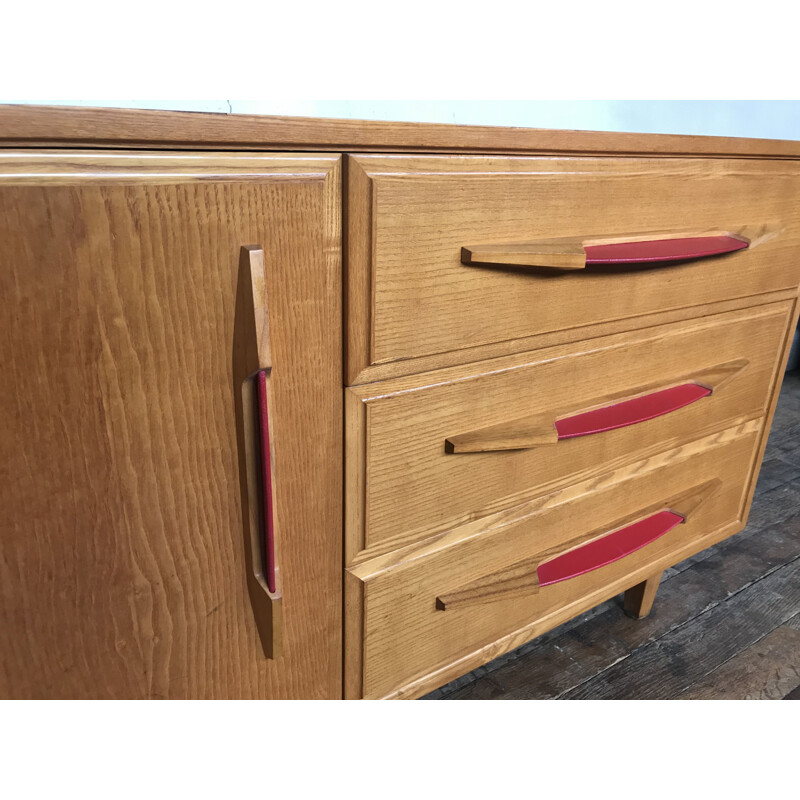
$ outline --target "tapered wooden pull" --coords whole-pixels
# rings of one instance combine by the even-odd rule
[[[666,263],[710,257],[746,249],[750,244],[750,240],[740,235],[724,231],[656,233],[599,237],[571,237],[502,244],[471,245],[462,248],[462,262],[466,265],[536,267],[567,271],[584,269],[591,265]]]
[[[655,541],[694,515],[705,502],[716,494],[721,485],[721,480],[713,479],[672,497],[665,501],[646,507],[623,519],[590,532],[559,548],[554,548],[522,561],[502,570],[489,574],[458,589],[436,596],[435,605],[438,610],[449,610],[517,597],[529,597],[548,585],[567,580],[600,568],[623,558]]]
[[[278,658],[282,651],[282,599],[275,499],[274,436],[271,395],[272,367],[264,256],[261,246],[241,247],[234,328],[234,381],[239,399],[237,407],[237,431],[240,447],[240,471],[248,568],[248,589],[264,653],[270,658]]]
[[[745,358],[702,370],[670,387],[643,387],[622,396],[611,394],[585,402],[582,407],[570,409],[563,408],[451,436],[445,440],[445,452],[453,454],[528,449],[557,443],[563,440],[600,433],[641,423],[671,413],[717,392],[729,381],[747,367]]]
[[[249,274],[253,305],[253,317],[255,332],[253,340],[254,349],[252,354],[254,371],[259,370],[270,370],[272,366],[272,358],[269,328],[269,317],[266,294],[266,278],[263,247],[251,245],[242,248],[241,259],[245,272]]]

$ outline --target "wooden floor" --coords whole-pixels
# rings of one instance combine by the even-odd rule
[[[651,616],[638,622],[623,615],[620,596],[428,695],[425,699],[800,699],[800,372],[786,375],[747,528],[737,535],[665,571]]]

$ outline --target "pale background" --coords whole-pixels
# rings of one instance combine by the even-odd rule
[[[305,100],[161,100],[157,101],[107,100],[60,100],[31,100],[35,104],[107,106],[213,112],[453,123],[592,130],[755,137],[800,140],[800,101],[774,100],[685,100],[616,100],[468,101],[342,100],[309,101]]]

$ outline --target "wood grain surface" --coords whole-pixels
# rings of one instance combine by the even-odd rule
[[[673,497],[661,499],[647,507],[641,508],[624,519],[604,523],[599,529],[587,531],[563,544],[556,545],[540,552],[535,556],[486,575],[445,595],[436,598],[436,608],[442,611],[459,609],[469,605],[483,605],[490,602],[531,595],[539,591],[540,579],[538,568],[550,560],[604,538],[621,529],[659,512],[671,510],[688,520],[696,513],[701,505],[713,496],[721,488],[721,480],[715,479],[685,491]],[[647,590],[649,607],[655,594],[655,587]],[[583,573],[575,573],[569,580]],[[633,593],[630,601],[634,603]],[[594,566],[589,571],[600,567]],[[605,563],[613,563],[613,559]]]
[[[663,572],[659,573],[638,584],[626,590],[624,597],[624,609],[626,613],[633,618],[638,619],[642,619],[646,617],[651,613]]]
[[[796,686],[797,560],[763,577],[761,596],[740,587],[752,565],[728,544],[722,579],[697,591],[715,599],[733,585],[738,593],[684,625],[670,580],[705,570],[715,558],[699,551],[741,529],[747,514],[798,309],[800,144],[789,142],[0,105],[0,288],[7,312],[0,320],[0,361],[7,369],[0,391],[0,698],[302,698],[415,697],[626,590],[628,611],[645,616],[664,569],[666,624],[660,611],[595,649],[601,675],[562,663],[559,695],[573,698],[710,696],[735,683],[741,696],[784,696]],[[462,248],[517,263],[530,242],[551,242],[556,265],[576,265],[577,243],[598,237],[640,237],[650,232],[725,230],[750,241],[736,254],[654,268],[593,267],[546,277],[535,270],[462,264]],[[616,562],[558,584],[529,587],[531,567],[632,517],[713,484],[715,489],[686,523]],[[730,366],[709,398],[642,425],[525,451],[487,452],[540,439],[554,418]],[[263,504],[250,383],[258,369],[267,369],[278,589],[263,588]],[[768,525],[797,500],[784,483],[799,455],[786,443],[785,458],[764,473],[776,486],[772,505],[754,509],[757,525]],[[636,636],[672,623],[664,648],[636,650]],[[786,547],[767,538],[748,558],[773,563]],[[684,665],[675,647],[698,639],[699,660]],[[723,642],[714,631],[736,621],[743,625]]]
[[[341,403],[339,159],[335,157],[146,154],[74,154],[5,153],[0,156],[0,287],[6,311],[0,320],[0,360],[6,369],[0,390],[2,506],[0,576],[0,696],[7,698],[248,698],[341,697]],[[272,338],[277,518],[281,527],[285,655],[269,661],[262,652],[248,595],[232,370],[235,304],[240,247],[251,244],[263,247]]]
[[[567,417],[584,414],[628,402],[684,384],[690,383],[716,394],[731,380],[748,366],[747,359],[738,359],[682,377],[677,377],[666,383],[660,382],[619,393],[612,393],[592,400],[586,399],[576,405],[574,399],[571,405],[543,414],[520,418],[477,430],[448,437],[445,443],[446,452],[454,454],[516,450],[557,444],[562,437],[557,427],[557,421]],[[684,406],[679,406],[663,412],[672,413]],[[635,425],[650,419],[645,419],[631,422]]]
[[[758,433],[750,433],[718,446],[712,440],[701,453],[677,453],[668,467],[643,464],[615,484],[600,489],[587,482],[583,496],[561,496],[559,505],[536,505],[477,534],[454,541],[432,553],[408,559],[368,573],[366,567],[348,569],[350,575],[363,579],[363,603],[353,604],[348,615],[363,607],[363,619],[348,618],[347,625],[357,630],[364,625],[361,688],[365,697],[420,694],[426,673],[433,680],[456,677],[462,669],[460,662],[486,647],[526,630],[539,633],[553,626],[561,614],[571,615],[586,602],[588,606],[634,584],[668,565],[676,554],[693,547],[700,549],[702,540],[737,522],[749,473],[750,456],[758,441]],[[478,609],[472,606],[443,611],[437,609],[436,598],[451,594],[487,576],[513,569],[521,562],[570,548],[590,531],[614,528],[617,521],[687,492],[695,497],[698,486],[713,478],[721,480],[721,487],[678,527],[646,547],[596,571],[523,595],[517,591],[503,598],[491,598]],[[348,593],[357,588],[348,582]]]
[[[721,666],[687,690],[679,695],[677,699],[717,699],[748,700],[781,699],[800,684],[800,632],[788,626],[781,626]]]
[[[638,153],[677,155],[800,158],[800,143],[792,141],[701,136],[637,134],[415,123],[160,111],[146,110],[6,105],[0,107],[0,142],[7,145],[140,146],[192,148],[316,149],[435,150],[505,152],[521,151],[613,153],[623,155]]]
[[[665,571],[653,611],[646,619],[632,620],[621,612],[618,596],[568,621],[556,629],[433,692],[430,699],[551,699],[563,697],[587,682],[594,681],[593,698],[606,698],[605,690],[625,699],[638,699],[659,691],[666,672],[670,683],[660,697],[675,698],[700,683],[710,688],[715,671],[738,657],[755,668],[755,658],[742,655],[757,649],[770,632],[785,625],[800,631],[800,596],[794,593],[794,605],[774,600],[774,578],[785,569],[794,569],[800,553],[800,467],[795,466],[800,450],[797,433],[800,422],[800,372],[786,375],[747,528],[740,533],[677,563]],[[787,686],[792,659],[765,658],[765,669],[754,668],[741,686],[748,693],[757,693],[759,680],[763,689]],[[599,676],[611,670],[637,676],[625,686],[624,679],[608,681],[602,689]],[[721,697],[736,689],[721,676],[714,684]],[[752,615],[742,612],[752,605],[760,610]],[[628,669],[624,662],[636,658]],[[724,610],[733,604],[732,614]]]
[[[419,360],[435,360],[437,366],[475,361],[481,347],[497,356],[513,339],[519,349],[534,349],[539,337],[615,322],[632,329],[644,315],[798,287],[800,268],[795,255],[800,244],[800,230],[794,210],[800,200],[800,166],[789,162],[659,159],[528,158],[358,155],[348,159],[349,186],[348,293],[348,384],[362,383],[390,373],[397,376],[420,371]],[[601,266],[563,272],[463,265],[460,257],[464,246],[552,238],[725,228],[751,241],[749,249],[713,258],[650,266]]]
[[[348,507],[346,538],[348,563],[479,519],[544,491],[544,487],[577,481],[579,475],[601,475],[625,462],[640,460],[642,451],[671,449],[766,412],[792,306],[785,302],[581,343],[417,376],[348,388],[346,393],[348,457],[347,463]],[[747,360],[747,366],[721,378],[719,392],[672,413],[641,424],[533,449],[482,453],[448,453],[444,443],[455,436],[532,415],[548,414],[551,424],[560,409],[587,409],[610,395],[635,392],[647,385],[666,385],[692,374],[717,374],[719,364],[739,363]]]
[[[542,239],[532,242],[516,242],[462,247],[461,258],[463,264],[533,267],[562,270],[583,269],[587,267],[588,251],[584,248],[593,246],[641,242],[649,242],[679,239],[714,238],[732,239],[736,247],[749,246],[749,241],[728,231],[706,230],[707,231],[656,232],[638,233],[632,236],[619,235],[611,236],[575,237],[560,239]],[[667,257],[666,261],[681,259]],[[643,261],[659,259],[642,258]],[[638,250],[640,257],[643,251]]]

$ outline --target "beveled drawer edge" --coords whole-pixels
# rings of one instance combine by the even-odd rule
[[[364,611],[365,593],[365,584],[345,570],[343,585],[344,614],[343,619],[343,699],[359,699],[363,696],[365,672],[364,668],[366,625],[366,615]]]
[[[355,389],[361,386],[412,377],[440,370],[466,368],[481,362],[497,360],[557,347],[566,347],[581,342],[639,331],[694,319],[701,319],[741,310],[795,299],[798,295],[795,287],[778,291],[740,297],[708,304],[684,307],[642,316],[572,328],[439,354],[364,366],[353,374],[345,375],[345,386]]]
[[[348,152],[344,159],[345,246],[343,251],[346,277],[345,286],[344,338],[346,345],[344,364],[344,385],[352,386],[544,347],[554,344],[570,342],[692,317],[720,311],[753,305],[756,298],[765,297],[764,302],[795,297],[796,287],[758,295],[746,295],[702,305],[689,305],[651,314],[635,316],[489,343],[461,349],[404,358],[396,358],[383,362],[375,359],[375,298],[377,195],[374,177],[393,177],[397,169],[391,161],[399,157],[407,165],[414,154],[395,156]],[[780,234],[780,228],[771,225],[752,226],[754,239],[749,249]],[[445,168],[464,158],[480,161],[480,155],[461,156],[457,154],[418,154],[419,159],[439,159]],[[513,154],[505,157],[513,160],[546,161],[555,158],[581,160],[581,156],[532,156]],[[471,174],[484,174],[451,168],[443,172],[458,179]],[[614,161],[605,157],[585,156],[586,161]],[[504,156],[489,153],[485,158],[495,161]],[[385,172],[378,168],[382,163],[389,163]],[[515,175],[537,174],[520,170]],[[400,172],[398,177],[411,177],[408,172]]]
[[[494,536],[510,525],[515,525],[544,512],[578,500],[586,495],[607,490],[635,477],[639,477],[692,458],[704,452],[718,448],[763,430],[763,415],[753,416],[711,426],[703,431],[701,436],[693,435],[682,440],[663,442],[627,457],[604,463],[597,468],[573,475],[540,488],[535,494],[520,497],[503,498],[501,510],[398,547],[397,540],[390,541],[383,547],[361,552],[346,568],[346,572],[361,581],[366,582],[389,571],[406,568],[418,560],[458,545],[478,536]]]
[[[511,356],[478,365],[467,365],[380,383],[345,388],[345,566],[351,566],[396,550],[417,546],[421,532],[417,530],[404,532],[402,536],[380,541],[367,548],[368,500],[367,496],[369,436],[368,416],[370,403],[393,395],[463,380],[469,380],[510,369],[529,366],[570,356],[580,356],[592,351],[629,345],[636,331],[620,333],[587,342],[554,347],[521,356]],[[670,440],[648,450],[602,465],[584,475],[574,475],[531,491],[505,497],[482,511],[484,517],[543,493],[656,453],[665,451],[763,415],[767,411],[765,406],[758,413],[732,420],[714,423],[681,439]],[[635,340],[641,342],[671,334],[682,335],[689,331],[706,330],[728,321],[735,323],[764,316],[785,315],[787,322],[793,308],[786,300],[697,319],[687,326],[685,321],[644,330]],[[459,526],[451,522],[437,530],[424,530],[425,539],[437,538],[447,531]],[[465,519],[461,524],[473,521]]]
[[[746,492],[743,498],[739,517],[746,522],[748,518],[754,495],[755,488],[780,394],[780,388],[789,358],[795,331],[800,320],[800,288],[795,292],[790,313],[787,315],[783,338],[781,353],[775,364],[774,371],[770,382],[769,401],[764,418],[764,425],[761,436],[761,440],[753,456]]]
[[[772,293],[778,296],[762,303],[746,303],[732,309],[716,310],[712,313],[661,322],[656,324],[617,331],[604,335],[522,351],[492,358],[366,383],[346,386],[344,391],[366,404],[399,394],[423,390],[436,386],[481,378],[487,375],[516,369],[529,367],[563,358],[583,356],[602,350],[627,347],[632,341],[643,343],[669,336],[704,331],[727,322],[746,321],[760,317],[787,314],[798,295],[798,290],[794,289],[787,292]]]
[[[567,605],[544,617],[539,619],[432,672],[426,674],[380,697],[364,699],[415,699],[480,666],[515,649],[576,616],[608,600],[651,575],[685,559],[738,532],[745,526],[740,518],[695,540],[657,560],[646,564],[608,585]]]
[[[737,533],[744,528],[752,502],[756,482],[779,397],[777,386],[788,360],[793,334],[800,316],[800,299],[795,292],[793,307],[787,318],[781,358],[777,362],[771,385],[770,406],[762,420],[763,424],[759,443],[755,447],[738,519],[692,542],[653,563],[643,566],[621,579],[587,596],[466,655],[418,678],[384,695],[379,699],[416,699],[479,666],[511,651],[568,620],[613,597],[651,574],[681,561]],[[360,650],[359,660],[345,660],[345,698],[359,698],[363,696],[363,633],[364,617],[362,604],[361,609],[361,639],[355,643],[352,617],[345,613],[345,641],[350,635],[348,654],[356,647]],[[349,575],[350,586],[358,584],[363,602],[363,583]]]

